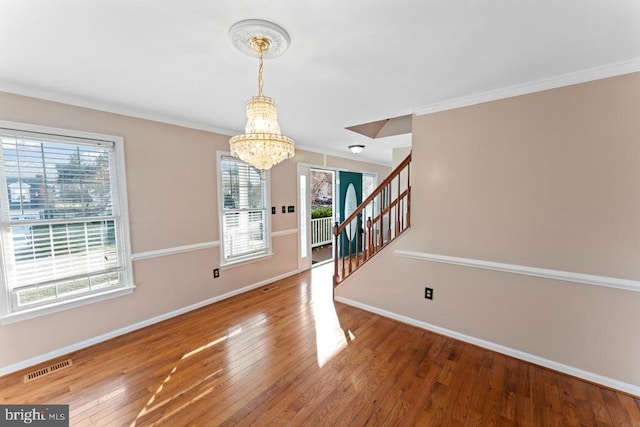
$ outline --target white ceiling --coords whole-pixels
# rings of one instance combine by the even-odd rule
[[[410,136],[371,139],[344,129],[348,126],[409,114],[458,99],[622,63],[640,64],[640,0],[298,0],[188,0],[0,0],[0,90],[235,134],[245,127],[244,102],[257,92],[257,60],[234,50],[226,32],[238,20],[257,18],[273,21],[286,29],[292,38],[290,48],[283,56],[265,62],[265,95],[277,99],[282,132],[296,140],[297,147],[349,157],[348,144],[367,145],[359,158],[385,164],[391,162],[391,148],[410,144]]]

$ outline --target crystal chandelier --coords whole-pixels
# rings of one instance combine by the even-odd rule
[[[275,101],[271,98],[263,95],[263,60],[265,56],[275,57],[288,48],[289,36],[282,28],[270,22],[258,20],[245,20],[237,23],[232,26],[229,33],[232,41],[237,48],[245,53],[259,57],[258,81],[258,95],[251,98],[246,105],[247,121],[244,134],[233,136],[229,142],[232,155],[237,157],[261,170],[268,170],[274,165],[294,156],[295,146],[294,141],[289,137],[282,135],[277,119],[277,107]]]

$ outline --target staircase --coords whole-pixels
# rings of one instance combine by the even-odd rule
[[[387,245],[405,231],[410,225],[411,188],[410,181],[410,174],[411,154],[409,154],[373,192],[340,224],[336,223],[333,230],[334,238],[334,288],[356,271]]]

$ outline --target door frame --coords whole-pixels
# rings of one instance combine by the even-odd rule
[[[337,176],[339,171],[345,169],[306,163],[302,162],[298,162],[296,179],[297,197],[299,207],[297,216],[298,232],[298,271],[301,272],[310,269],[312,265],[311,230],[311,170],[316,168],[316,170],[333,172],[333,176],[332,189],[333,193],[332,204],[332,222],[335,222],[336,214],[336,199],[335,192],[337,185]],[[301,194],[302,188],[302,177],[304,177],[305,190],[305,194]]]
[[[310,194],[310,175],[311,165],[304,163],[297,163],[296,183],[298,206],[297,224],[298,228],[297,250],[298,258],[297,263],[299,272],[305,271],[311,268],[311,252],[310,211],[311,207]]]
[[[312,266],[311,229],[311,187],[310,183],[311,173],[311,169],[331,171],[334,173],[333,186],[333,197],[332,204],[333,222],[335,222],[337,212],[338,200],[337,190],[340,171],[352,171],[348,169],[327,166],[302,162],[297,162],[296,171],[296,198],[299,205],[297,218],[298,234],[297,246],[298,264],[298,272],[309,270]],[[374,177],[374,188],[378,183],[379,177],[377,172],[362,170],[357,172]],[[301,197],[301,176],[305,176],[305,192],[304,197]],[[303,243],[306,243],[306,251],[302,247]]]

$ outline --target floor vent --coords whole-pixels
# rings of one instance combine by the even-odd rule
[[[70,358],[66,360],[62,361],[29,373],[24,376],[24,382],[26,383],[36,379],[47,375],[62,369],[72,366],[72,362]]]
[[[272,285],[274,286],[269,286],[261,289],[262,292],[265,293],[272,291],[278,288],[278,286]]]

